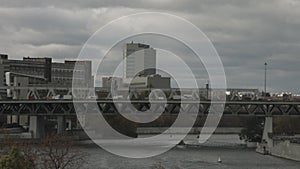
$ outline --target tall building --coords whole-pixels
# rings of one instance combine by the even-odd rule
[[[135,89],[143,89],[164,88],[162,89],[170,88],[170,77],[163,77],[160,75],[156,74],[156,50],[150,47],[150,45],[140,43],[136,43],[130,42],[132,43],[126,43],[124,47],[123,54],[123,60],[124,58],[123,67],[124,69],[123,74],[123,78],[115,77],[102,77],[102,87],[105,89],[110,90],[112,86],[118,90],[122,90],[122,88],[130,87],[130,90]]]
[[[138,75],[141,76],[147,76],[156,74],[156,50],[150,47],[150,45],[143,44],[139,43],[135,43],[131,42],[132,43],[127,43],[124,48],[123,56],[124,60],[124,78],[132,78]]]

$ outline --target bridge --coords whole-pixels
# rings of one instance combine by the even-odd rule
[[[199,116],[205,116],[209,114],[212,105],[217,106],[219,105],[224,107],[223,116],[254,116],[265,117],[263,137],[266,149],[273,147],[273,141],[270,136],[273,131],[273,121],[272,117],[279,116],[300,117],[300,102],[286,101],[259,101],[255,100],[245,101],[230,100],[225,102],[212,101],[206,100],[196,100],[192,98],[178,100],[174,99],[169,99],[164,103],[158,99],[151,100],[151,104],[148,100],[139,100],[137,97],[130,100],[116,99],[109,99],[111,98],[101,99],[65,100],[56,100],[52,99],[48,100],[44,99],[36,100],[0,100],[0,115],[13,116],[17,117],[22,116],[28,116],[29,130],[32,134],[33,138],[38,138],[43,137],[45,125],[45,117],[49,116],[56,117],[57,121],[57,132],[62,133],[65,129],[66,117],[71,116],[76,117],[75,106],[80,107],[80,112],[92,112],[96,109],[99,109],[104,116],[111,116],[119,114],[117,107],[121,108],[127,113],[132,113],[132,108],[127,105],[132,105],[137,109],[141,111],[148,110],[150,106],[155,105],[158,107],[163,107],[163,111],[162,116],[178,115],[179,111],[186,113],[193,113]]]
[[[129,104],[135,105],[140,110],[146,110],[150,107],[150,103],[148,100],[114,100],[110,99],[94,100],[90,99],[88,100],[0,100],[0,115],[32,115],[37,116],[58,115],[62,116],[67,115],[76,115],[74,107],[74,103],[78,105],[82,105],[82,111],[86,112],[91,111],[95,108],[96,104],[101,112],[106,115],[113,115],[118,113],[116,105],[121,107],[130,114],[130,110],[125,107]],[[157,105],[165,107],[163,115],[176,115],[179,111],[180,107],[184,111],[188,113],[190,108],[198,104],[199,109],[197,114],[200,116],[203,115],[207,115],[209,112],[210,105],[224,105],[224,110],[223,115],[233,115],[262,116],[266,117],[273,116],[287,116],[300,117],[300,102],[286,102],[264,101],[226,101],[225,103],[216,101],[206,101],[184,100],[167,100],[166,105],[162,105],[162,102],[158,100],[153,100],[151,104]],[[185,105],[185,109],[181,107],[181,104]]]

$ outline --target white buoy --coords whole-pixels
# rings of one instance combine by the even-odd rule
[[[220,163],[222,163],[222,161],[220,157],[219,157],[217,162]]]

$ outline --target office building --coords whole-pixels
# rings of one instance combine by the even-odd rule
[[[53,62],[51,71],[52,75],[51,79],[52,83],[59,85],[67,86],[71,86],[72,85],[73,75],[74,71],[76,71],[75,79],[76,83],[82,83],[78,85],[84,87],[93,87],[94,83],[94,79],[92,75],[92,70],[91,61],[69,61],[67,60],[63,63]],[[76,64],[76,70],[74,70],[75,66]]]
[[[62,63],[56,62],[52,62],[52,58],[40,57],[23,57],[23,60],[19,60],[9,59],[7,54],[0,54],[0,87],[11,86],[20,86],[24,87],[29,86],[38,86],[61,87],[72,87],[73,72],[76,71],[76,83],[81,83],[80,86],[83,87],[93,87],[94,83],[92,74],[91,73],[92,70],[91,61],[69,61],[67,60]],[[0,90],[1,96],[6,95],[6,90]],[[74,69],[75,65],[77,65],[75,71]]]
[[[144,77],[145,76],[140,76],[133,78],[131,82],[130,83],[130,88],[133,89],[166,89],[170,89],[171,87],[170,81],[170,77],[162,77],[161,75],[155,74],[156,75],[151,75]]]
[[[107,90],[108,90],[112,89],[110,88],[113,87],[113,89],[119,89],[123,87],[123,79],[120,77],[102,77],[102,87]]]
[[[166,89],[170,89],[170,77],[163,77],[160,75],[156,74],[156,50],[150,47],[150,45],[139,43],[135,43],[131,42],[125,44],[123,52],[124,64],[123,78],[115,77],[102,77],[102,87],[107,90],[110,90],[112,86],[113,88],[119,90],[129,87],[131,91],[133,89],[148,89],[153,88]]]
[[[138,75],[143,76],[153,75],[156,74],[156,50],[150,47],[150,45],[143,44],[139,43],[135,43],[131,42],[126,44],[125,45],[123,53],[124,63],[124,78],[132,78]]]

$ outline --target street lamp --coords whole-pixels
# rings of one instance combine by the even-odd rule
[[[265,64],[265,71],[264,84],[264,97],[266,97],[267,90],[266,92],[267,85],[267,62],[265,62],[264,66]]]

